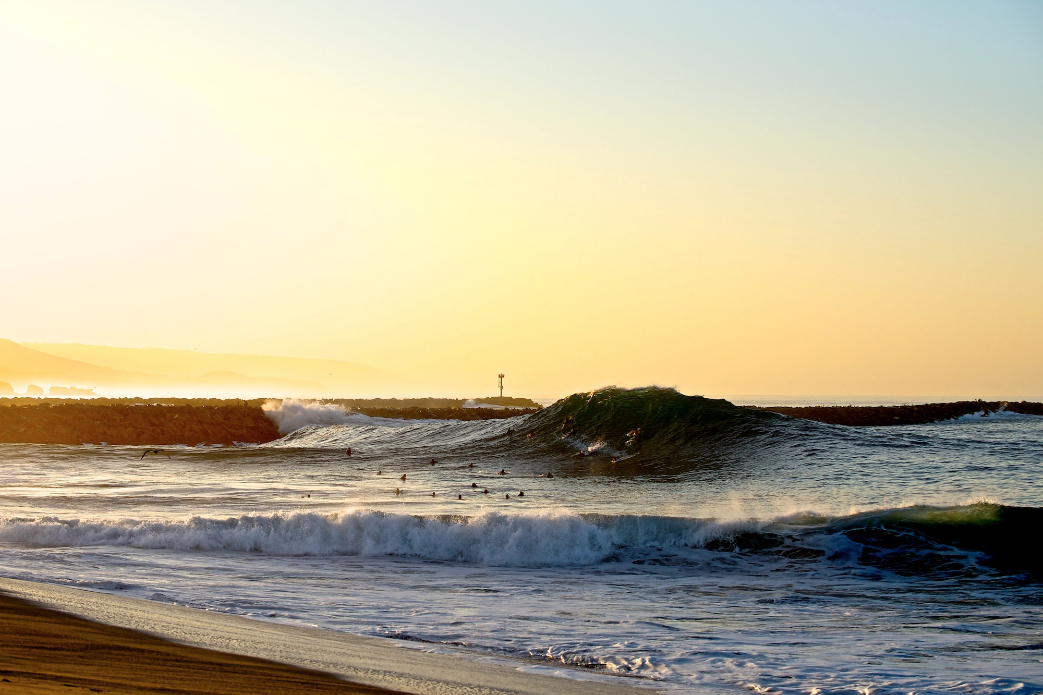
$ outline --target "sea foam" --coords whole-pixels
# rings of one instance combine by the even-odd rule
[[[347,424],[350,420],[351,414],[339,405],[313,402],[295,399],[268,400],[263,407],[264,412],[276,425],[280,434],[285,435],[308,425],[319,425],[326,426]]]
[[[110,520],[84,520],[53,517],[0,519],[0,541],[48,547],[118,546],[200,552],[236,551],[285,556],[406,556],[420,559],[495,566],[542,567],[588,565],[603,561],[619,549],[635,547],[699,546],[714,538],[758,525],[754,523],[722,524],[699,520],[641,516],[605,517],[562,512],[510,514],[488,511],[473,517],[424,517],[367,510],[351,510],[336,514],[295,513],[232,517],[224,519],[195,517],[180,520],[150,521],[130,519]]]

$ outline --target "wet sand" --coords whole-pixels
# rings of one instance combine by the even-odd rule
[[[0,693],[90,693],[92,688],[107,693],[262,693],[373,693],[403,692],[421,695],[631,695],[654,692],[656,684],[518,660],[461,652],[438,645],[408,645],[392,640],[252,619],[234,615],[56,585],[0,578],[0,596],[4,597],[0,615]],[[10,599],[22,599],[52,612],[18,613],[26,605]],[[167,676],[184,680],[180,690],[164,683]]]
[[[36,605],[0,592],[0,693],[46,694],[101,693],[120,695],[155,693],[178,693],[208,695],[232,695],[240,693],[334,695],[386,695],[395,691],[343,681],[328,674],[268,661],[177,644],[135,631],[93,622]]]

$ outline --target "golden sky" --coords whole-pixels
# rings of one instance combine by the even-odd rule
[[[0,338],[347,360],[401,375],[431,395],[493,394],[496,372],[507,372],[507,393],[546,398],[605,385],[661,384],[700,394],[818,394],[1043,398],[1043,6],[1033,2],[951,3],[567,3],[99,2],[0,2],[0,292]]]

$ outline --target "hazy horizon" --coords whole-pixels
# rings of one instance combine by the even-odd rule
[[[78,344],[22,343],[19,347],[89,367],[99,367],[112,373],[94,373],[65,364],[26,365],[24,356],[21,364],[4,349],[6,341],[0,339],[0,383],[12,383],[18,396],[25,396],[28,384],[43,388],[45,393],[36,397],[53,397],[47,393],[51,386],[94,389],[92,396],[118,397],[317,398],[419,398],[427,397],[480,398],[496,395],[495,388],[488,393],[451,389],[443,393],[420,392],[420,387],[391,374],[353,363],[262,355],[216,354],[158,348],[124,348]],[[744,405],[879,405],[927,403],[936,397],[910,394],[738,394],[688,393],[727,400]],[[504,395],[519,396],[547,405],[570,394],[564,393],[553,394],[512,391],[508,378]],[[949,398],[972,401],[979,396],[964,394]],[[615,385],[602,384],[599,388]]]
[[[55,2],[7,4],[0,11],[0,60],[14,68],[0,74],[6,107],[0,115],[0,238],[4,252],[0,336],[21,343],[157,348],[209,354],[265,355],[351,363],[397,377],[412,394],[494,394],[496,373],[505,372],[510,393],[546,398],[606,386],[672,385],[685,393],[1043,399],[1043,41],[1043,10],[1038,3],[713,3],[485,5],[270,3]]]

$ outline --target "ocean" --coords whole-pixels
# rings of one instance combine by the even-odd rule
[[[852,693],[1041,693],[1043,684],[1043,418],[1001,412],[918,426],[851,428],[798,420],[657,388],[577,393],[527,417],[473,422],[381,420],[322,405],[286,402],[269,411],[287,436],[263,446],[176,446],[141,459],[144,447],[0,445],[0,575],[68,585],[271,620],[407,641],[415,647],[518,659],[522,668],[568,675],[609,674],[665,692]]]

